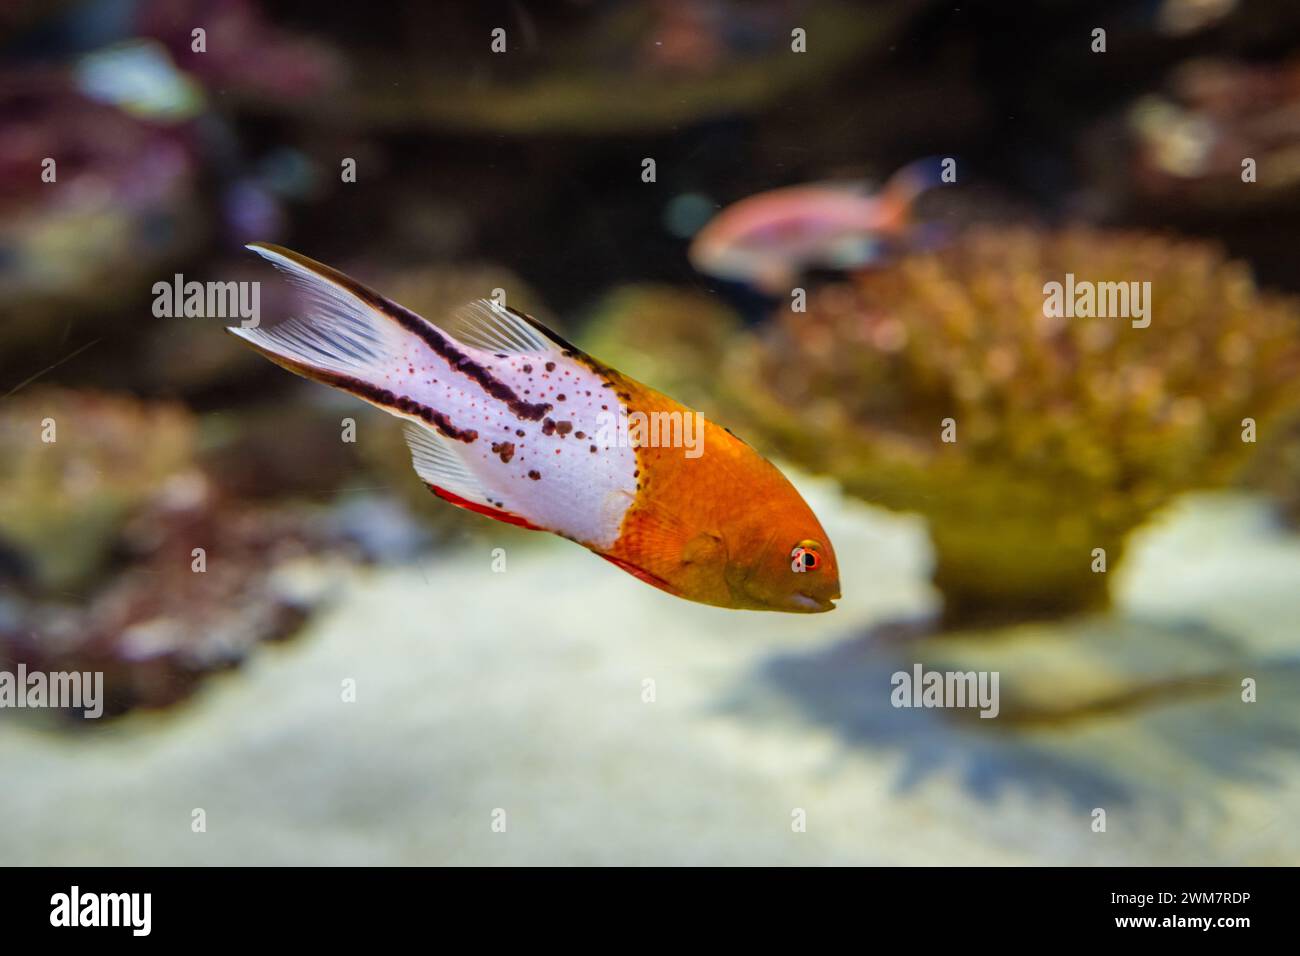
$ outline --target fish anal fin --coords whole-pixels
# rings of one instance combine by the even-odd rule
[[[463,446],[422,425],[411,423],[405,430],[405,436],[412,455],[412,463],[417,474],[434,494],[454,505],[506,523],[534,530],[542,530],[520,515],[497,506],[501,503],[486,489],[469,468],[464,457]]]
[[[434,485],[428,484],[429,489],[438,497],[456,506],[503,522],[530,530],[543,530],[517,514],[466,499],[452,492]]]

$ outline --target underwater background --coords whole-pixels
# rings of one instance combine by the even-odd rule
[[[1283,0],[985,2],[737,0],[328,4],[275,0],[11,0],[0,16],[0,670],[103,672],[105,715],[0,707],[0,864],[1300,864],[1300,6]],[[495,290],[606,363],[703,411],[776,461],[805,495],[836,546],[844,597],[828,615],[767,614],[691,605],[650,588],[570,543],[487,520],[435,499],[412,472],[398,421],[352,398],[283,373],[224,333],[229,317],[157,314],[157,282],[257,282],[265,322],[293,314],[293,291],[242,246],[278,242],[344,271],[430,319]],[[781,216],[823,227],[916,164],[954,172],[910,197],[904,222],[853,230],[815,251]],[[1044,284],[1078,279],[1150,283],[1149,320],[1048,315]],[[898,706],[895,676],[922,670],[999,675],[999,711]],[[735,269],[709,265],[700,232],[744,199],[768,225],[729,241]],[[831,209],[774,190],[806,183],[842,200]]]

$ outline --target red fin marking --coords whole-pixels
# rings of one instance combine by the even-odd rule
[[[680,596],[679,592],[667,582],[653,574],[623,560],[606,554],[598,555],[641,581],[675,596]]]
[[[427,485],[434,494],[452,504],[470,511],[513,525],[532,530],[543,530],[520,516],[513,513],[491,507],[465,499],[449,491],[430,484]]]

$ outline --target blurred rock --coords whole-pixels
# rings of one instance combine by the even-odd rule
[[[118,532],[132,511],[149,500],[168,479],[183,477],[194,467],[195,425],[190,413],[176,403],[146,402],[123,396],[34,388],[0,403],[0,537],[21,557],[34,586],[48,591],[80,588],[105,565]]]
[[[251,404],[203,417],[201,461],[205,471],[223,493],[238,499],[268,500],[305,499],[321,503],[330,500],[338,490],[361,474],[362,462],[353,443],[344,442],[344,418],[358,419],[363,409],[314,403],[316,385],[290,381],[287,392],[269,404]],[[250,351],[226,335],[229,348]]]
[[[202,476],[192,473],[167,480],[149,505],[135,512],[115,543],[121,568],[74,605],[56,597],[26,601],[0,631],[0,649],[4,657],[44,671],[103,671],[107,716],[116,716],[139,707],[161,708],[189,696],[205,674],[235,666],[259,643],[284,638],[295,632],[333,590],[332,571],[319,559],[328,552],[343,554],[346,549],[322,533],[320,521],[310,513],[251,507],[220,501]]]

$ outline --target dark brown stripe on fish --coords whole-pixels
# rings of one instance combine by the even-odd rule
[[[477,383],[488,395],[504,403],[518,419],[536,421],[543,417],[553,406],[549,403],[531,403],[520,398],[510,386],[493,376],[489,370],[456,348],[449,340],[427,324],[423,319],[403,307],[374,293],[370,293],[374,298],[373,304],[388,314],[406,329],[416,335],[454,369]]]
[[[418,337],[454,369],[472,379],[491,396],[505,403],[519,419],[538,421],[553,407],[547,403],[532,403],[524,401],[507,385],[496,378],[488,370],[455,347],[451,342],[416,314],[370,289],[348,276],[328,266],[289,250],[267,244],[266,247],[336,284],[358,299],[387,316]]]
[[[421,419],[449,438],[471,444],[479,437],[475,429],[462,429],[455,426],[445,414],[411,399],[351,377],[332,373],[321,375],[321,381],[352,393],[382,407],[390,408]]]
[[[321,369],[299,362],[261,347],[254,343],[247,343],[276,364],[303,377],[342,389],[372,403],[416,417],[430,425],[449,438],[471,444],[478,438],[477,430],[457,428],[443,413],[410,399],[351,376]]]

